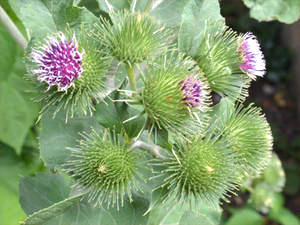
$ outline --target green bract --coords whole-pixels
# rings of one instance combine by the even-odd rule
[[[171,32],[162,25],[151,17],[144,13],[136,12],[131,13],[126,10],[120,10],[122,11],[112,12],[110,14],[112,24],[102,17],[101,24],[96,24],[97,31],[95,34],[95,39],[103,40],[103,44],[108,48],[112,55],[120,61],[130,65],[141,62],[151,57],[155,54],[159,54],[166,47],[170,33]]]
[[[242,101],[249,95],[247,89],[249,86],[250,78],[241,71],[240,66],[242,59],[241,54],[237,51],[240,43],[240,39],[237,33],[222,24],[211,24],[207,23],[205,34],[203,39],[198,49],[196,59],[198,63],[209,83],[210,88],[222,97],[228,96],[232,99]]]
[[[123,207],[125,195],[128,195],[131,201],[132,195],[131,193],[133,189],[137,190],[140,188],[135,185],[136,168],[138,168],[137,161],[137,155],[134,151],[129,151],[124,142],[122,136],[114,133],[109,130],[105,130],[99,134],[94,130],[89,134],[83,134],[78,146],[75,148],[69,148],[71,155],[69,160],[65,164],[65,171],[72,177],[74,177],[77,186],[88,190],[87,198],[91,202],[93,202],[95,206],[107,206],[107,208],[116,206],[119,210],[120,202]]]
[[[210,92],[202,72],[195,62],[190,58],[178,53],[174,51],[167,52],[162,56],[159,57],[148,65],[148,68],[145,72],[143,80],[144,84],[144,88],[140,92],[139,99],[140,97],[149,122],[151,126],[150,130],[162,128],[183,134],[191,134],[197,130],[205,127],[207,120],[207,111],[209,110],[210,100]],[[201,99],[202,101],[199,107],[191,107],[184,99],[185,97],[181,82],[187,78],[194,78],[202,82],[202,94]]]

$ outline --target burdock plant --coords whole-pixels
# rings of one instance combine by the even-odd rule
[[[71,177],[70,184],[71,193],[69,198],[55,205],[37,212],[28,218],[27,224],[43,214],[44,222],[51,218],[47,212],[68,213],[73,216],[74,204],[78,204],[78,215],[70,220],[86,218],[93,220],[97,217],[106,224],[117,224],[126,215],[132,215],[123,224],[162,224],[169,214],[173,216],[179,225],[181,221],[189,221],[186,213],[201,218],[203,208],[217,212],[222,201],[230,201],[232,194],[236,194],[244,178],[261,173],[268,164],[271,155],[272,143],[272,136],[270,128],[261,110],[251,104],[244,108],[244,101],[248,94],[247,90],[251,80],[264,75],[266,69],[263,54],[258,42],[252,33],[239,34],[220,22],[213,23],[210,19],[203,24],[200,41],[194,43],[195,54],[177,49],[177,43],[178,30],[176,26],[170,26],[170,21],[158,20],[150,1],[142,11],[143,5],[134,0],[130,8],[117,10],[117,6],[106,1],[104,10],[99,19],[83,23],[75,29],[71,27],[46,35],[44,39],[29,46],[27,57],[30,79],[35,82],[42,104],[42,137],[53,138],[51,142],[41,140],[42,159],[58,173],[63,173],[65,177]],[[122,79],[120,85],[113,85],[116,74]],[[220,102],[212,101],[214,95],[220,95]],[[64,221],[65,217],[61,217],[62,224],[73,224]],[[53,111],[56,118],[50,119]],[[56,138],[63,141],[55,142]]]

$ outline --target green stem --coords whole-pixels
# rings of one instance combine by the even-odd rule
[[[11,35],[18,45],[19,45],[24,51],[27,45],[27,42],[23,35],[22,34],[18,29],[11,19],[9,17],[2,7],[0,5],[0,20],[6,28],[7,30]]]
[[[129,81],[130,87],[132,91],[136,91],[136,86],[135,77],[134,66],[135,65],[131,66],[128,64],[126,64],[126,67],[128,74]]]

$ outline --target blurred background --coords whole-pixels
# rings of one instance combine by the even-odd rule
[[[260,43],[264,53],[267,65],[267,73],[263,79],[259,78],[251,85],[248,102],[253,102],[262,108],[272,129],[274,140],[274,151],[280,159],[285,173],[285,183],[281,194],[276,194],[271,204],[259,202],[266,200],[270,191],[258,190],[254,190],[252,194],[247,190],[233,200],[231,204],[225,204],[223,207],[226,213],[226,220],[227,224],[235,225],[239,224],[243,225],[250,224],[287,224],[294,225],[299,224],[300,210],[300,21],[289,25],[275,21],[269,22],[260,22],[249,17],[249,9],[239,0],[225,0],[221,2],[221,13],[226,20],[227,25],[237,31],[244,33],[250,31],[256,35]],[[276,207],[283,207],[289,210],[278,211]],[[268,209],[264,209],[261,205],[268,205]],[[251,209],[256,209],[258,214],[252,212]],[[235,211],[238,209],[248,209],[243,211]],[[227,220],[231,217],[230,221]]]
[[[300,225],[300,125],[299,121],[300,115],[300,21],[289,25],[278,22],[260,22],[250,17],[248,8],[239,0],[224,0],[220,2],[222,15],[226,18],[227,25],[239,32],[253,32],[261,44],[267,63],[267,73],[264,78],[260,78],[251,85],[248,101],[262,107],[271,126],[274,138],[274,151],[280,159],[274,155],[270,166],[261,177],[254,180],[245,181],[244,186],[237,197],[233,197],[230,203],[223,204],[224,213],[221,224],[230,225]],[[0,136],[0,194],[1,198],[0,209],[0,225],[13,225],[25,219],[25,214],[19,205],[18,182],[21,177],[34,174],[46,170],[39,157],[38,143],[39,127],[35,122],[40,105],[29,100],[33,94],[26,91],[32,88],[20,75],[26,73],[22,58],[23,52],[16,44],[2,24],[0,24],[0,73],[0,113],[1,117]],[[9,15],[20,30],[26,37],[26,32],[22,24],[12,11],[6,0],[1,0],[0,4]],[[90,3],[86,5],[97,15],[97,4]]]

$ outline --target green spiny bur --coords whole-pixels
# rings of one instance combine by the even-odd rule
[[[176,51],[170,51],[159,57],[148,65],[148,68],[145,72],[143,82],[144,80],[144,87],[141,92],[140,95],[145,112],[151,125],[151,130],[164,128],[176,132],[188,134],[192,134],[196,130],[204,127],[207,121],[206,112],[209,110],[210,100],[209,94],[210,92],[207,86],[206,81],[201,71],[194,61],[191,59],[175,52]],[[187,77],[201,81],[201,104],[197,107],[191,107],[185,99],[184,101],[185,95],[181,84]],[[199,114],[201,114],[202,118],[199,118]]]
[[[237,156],[238,162],[241,167],[245,173],[260,173],[268,164],[270,160],[271,156],[271,152],[273,141],[271,130],[269,125],[265,118],[261,113],[261,109],[251,105],[243,109],[239,108],[234,112],[225,124],[223,137],[230,143],[233,153]]]
[[[242,60],[241,54],[238,50],[240,41],[238,34],[222,24],[213,25],[208,23],[206,27],[205,37],[203,39],[198,49],[196,59],[198,63],[209,83],[210,88],[222,97],[227,96],[235,100],[244,100],[248,95],[247,88],[249,87],[250,79],[240,68],[240,64]]]
[[[169,157],[163,160],[158,160],[154,165],[166,168],[156,172],[161,176],[165,177],[160,187],[164,187],[167,189],[167,193],[163,197],[164,201],[174,200],[183,204],[188,202],[193,210],[197,208],[200,201],[213,206],[219,203],[219,199],[227,200],[228,192],[234,193],[233,192],[237,185],[234,181],[235,161],[234,156],[226,148],[226,144],[223,142],[210,139],[201,140],[203,138],[196,137],[190,142],[177,142],[172,152]]]
[[[137,152],[129,151],[123,141],[123,137],[107,130],[106,130],[99,134],[94,131],[90,134],[83,134],[83,138],[80,142],[79,146],[75,148],[70,148],[71,156],[65,165],[65,171],[74,178],[78,187],[85,188],[88,190],[87,199],[96,206],[117,207],[118,210],[121,204],[123,207],[125,195],[129,197],[130,201],[132,201],[132,190],[139,190],[135,181],[136,171],[138,167],[137,160]]]
[[[96,39],[99,38],[104,40],[104,43],[112,55],[120,61],[130,65],[144,61],[148,58],[160,53],[167,45],[167,41],[170,37],[170,31],[158,22],[144,13],[136,12],[131,13],[124,9],[123,11],[111,12],[110,15],[113,25],[102,17],[102,24],[96,25],[97,31],[94,35]]]

